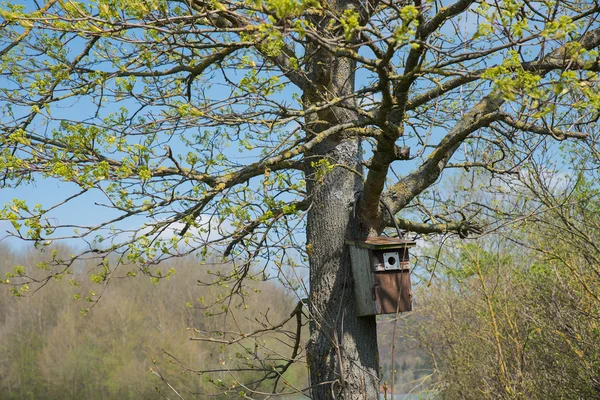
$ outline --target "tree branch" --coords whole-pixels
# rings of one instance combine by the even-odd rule
[[[498,111],[505,101],[499,93],[493,92],[465,114],[461,121],[446,135],[427,159],[416,171],[399,180],[398,182],[388,189],[385,195],[392,205],[392,210],[396,213],[407,205],[417,196],[437,180],[460,144],[474,131],[488,125],[502,116]],[[600,45],[600,27],[583,35],[578,42],[585,50],[590,50]],[[548,54],[542,61],[563,59],[563,67],[568,64],[569,58],[565,56],[570,43],[568,43]],[[535,129],[532,125],[527,127]],[[383,181],[379,186],[383,187]]]
[[[377,220],[379,212],[379,200],[384,188],[390,164],[397,159],[395,152],[395,142],[404,132],[403,128],[395,125],[401,124],[407,109],[409,89],[418,76],[413,72],[419,67],[421,58],[425,53],[425,46],[419,46],[410,50],[406,59],[403,77],[397,82],[394,88],[394,94],[396,101],[396,109],[392,112],[389,102],[382,102],[382,106],[378,112],[378,119],[384,123],[384,135],[378,139],[376,150],[369,167],[369,172],[365,184],[363,195],[360,202],[359,210],[366,220]],[[472,4],[474,0],[461,0],[443,9],[430,20],[421,24],[417,30],[416,39],[425,42],[428,37],[441,26],[445,20],[463,12]],[[420,10],[418,18],[423,19],[422,9]]]
[[[479,226],[465,220],[459,221],[455,221],[444,223],[436,223],[430,224],[426,223],[422,223],[400,218],[396,220],[398,225],[401,229],[416,233],[427,234],[435,233],[440,234],[454,232],[458,234],[461,238],[465,238],[472,234],[481,234],[483,230]],[[393,222],[389,220],[386,225],[389,227],[394,227]]]
[[[284,43],[280,44],[282,50],[276,54],[268,51],[260,45],[260,39],[256,44],[255,48],[267,59],[274,63],[293,84],[304,91],[314,87],[314,85],[305,74],[302,74],[300,70],[293,67],[290,61],[291,58],[299,59],[292,49]],[[224,4],[218,3],[222,9],[218,9],[213,2],[201,0],[194,0],[194,5],[200,9],[204,10],[208,9],[213,13],[212,20],[216,27],[224,28],[228,25],[238,28],[242,28],[251,26],[255,26],[250,20],[239,14],[226,8]]]
[[[20,43],[24,39],[28,36],[33,28],[33,25],[27,26],[24,30],[17,38],[4,48],[0,50],[0,58],[6,54]],[[37,11],[42,15],[48,11],[58,0],[51,0],[41,8]]]
[[[514,119],[512,116],[506,113],[499,113],[497,120],[506,124],[514,128],[522,131],[526,131],[538,134],[551,136],[555,139],[561,141],[565,140],[568,138],[587,139],[588,134],[582,132],[572,131],[566,131],[548,128]]]
[[[391,206],[394,214],[405,207],[410,201],[436,181],[459,146],[470,134],[494,121],[497,117],[496,110],[505,102],[499,94],[493,94],[488,96],[464,115],[463,119],[444,137],[427,159],[417,170],[402,179],[387,190],[386,197],[390,199]]]

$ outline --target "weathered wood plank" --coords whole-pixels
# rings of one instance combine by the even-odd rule
[[[360,239],[346,239],[346,243],[351,245],[356,246],[367,249],[376,249],[378,250],[403,248],[416,246],[416,241],[405,239],[388,237],[382,236],[377,237],[371,237]]]
[[[390,271],[376,272],[374,275],[377,310],[378,314],[387,314],[399,312],[406,312],[412,310],[412,293],[410,281],[410,275],[408,271],[398,271]]]
[[[376,314],[376,306],[373,297],[373,277],[370,252],[369,250],[353,246],[349,246],[351,259],[353,277],[354,281],[354,288],[356,300],[357,316],[364,316]]]

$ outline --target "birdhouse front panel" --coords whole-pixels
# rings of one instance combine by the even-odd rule
[[[412,310],[412,293],[410,279],[410,274],[407,269],[406,271],[379,272],[374,274],[374,286],[373,291],[377,314],[387,314],[399,312],[406,312]]]
[[[410,281],[409,254],[408,249],[417,244],[413,241],[403,239],[384,237],[374,237],[366,239],[347,240],[350,250],[357,310],[357,315],[362,316],[412,311],[412,293]]]

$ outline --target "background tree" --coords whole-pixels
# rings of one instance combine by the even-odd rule
[[[436,266],[430,286],[419,289],[420,308],[405,325],[406,338],[412,338],[428,351],[433,362],[432,375],[440,398],[540,399],[569,398],[597,398],[600,391],[598,369],[600,360],[594,346],[598,341],[599,264],[598,233],[598,153],[593,149],[569,145],[569,156],[561,167],[558,157],[545,157],[544,169],[531,162],[529,172],[509,183],[498,211],[508,213],[512,224],[483,239],[466,244],[462,243],[444,247],[430,266]],[[520,218],[510,214],[518,205]]]
[[[245,299],[245,307],[232,307],[227,319],[206,315],[207,310],[186,306],[186,302],[198,296],[197,279],[207,272],[198,271],[196,259],[191,258],[166,261],[166,266],[178,270],[167,285],[150,285],[145,281],[128,279],[113,281],[101,301],[83,318],[78,310],[85,297],[99,286],[88,280],[77,287],[72,279],[53,280],[38,295],[14,301],[7,290],[0,293],[0,334],[3,340],[0,346],[0,372],[3,376],[0,387],[3,399],[134,399],[160,397],[157,392],[168,398],[174,395],[165,381],[185,399],[192,393],[197,397],[222,399],[241,396],[244,384],[256,389],[256,381],[263,381],[258,390],[271,392],[275,380],[264,380],[265,370],[272,373],[272,365],[287,355],[295,340],[289,333],[295,330],[294,321],[271,331],[269,337],[249,335],[234,346],[225,347],[218,341],[190,341],[190,332],[239,331],[250,332],[261,329],[271,321],[279,323],[289,317],[288,309],[295,305],[292,293],[274,282],[253,282],[252,287],[261,293]],[[33,265],[50,257],[33,250],[12,251],[0,244],[0,274],[12,273],[14,265]],[[299,362],[283,372],[280,380],[292,387],[304,387],[307,379],[302,355]],[[212,286],[200,291],[207,302],[227,293],[227,288]],[[53,248],[62,256],[66,256],[75,249],[62,246]],[[280,308],[262,306],[267,302],[281,304]],[[255,358],[260,358],[263,364],[253,364]],[[232,376],[240,382],[232,387]],[[222,265],[221,269],[226,270],[230,266]]]
[[[355,317],[352,282],[344,240],[350,233],[352,204],[356,201],[360,235],[377,235],[393,223],[379,203],[385,200],[402,228],[419,234],[456,232],[462,238],[479,231],[476,217],[485,207],[441,198],[433,187],[447,168],[483,168],[500,175],[514,173],[549,141],[586,137],[585,131],[596,122],[600,101],[597,78],[600,32],[596,22],[600,6],[594,1],[426,1],[404,2],[332,0],[167,1],[163,0],[74,2],[60,0],[24,5],[7,2],[1,8],[2,106],[1,176],[4,188],[18,188],[45,178],[64,182],[65,197],[56,204],[28,204],[18,198],[7,204],[0,217],[12,223],[11,234],[44,246],[57,239],[82,238],[89,248],[71,257],[55,259],[41,266],[49,272],[43,280],[20,268],[7,282],[16,294],[44,285],[50,278],[74,272],[75,259],[97,260],[90,277],[103,288],[112,278],[142,271],[155,280],[170,274],[153,267],[161,261],[182,254],[218,252],[235,263],[232,272],[215,272],[216,281],[233,281],[230,297],[245,294],[243,278],[276,276],[297,290],[307,292],[311,332],[307,350],[312,398],[376,399],[379,381],[375,319]],[[96,205],[98,216],[83,222],[60,214],[60,210],[80,201]],[[303,256],[310,267],[309,290],[294,274]]]

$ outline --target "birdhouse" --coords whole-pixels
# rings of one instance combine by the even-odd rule
[[[417,242],[405,239],[379,236],[362,239],[349,239],[345,241],[349,244],[356,299],[357,316],[363,316],[410,311],[412,310],[412,293],[410,279],[409,256],[408,249],[415,246]]]

